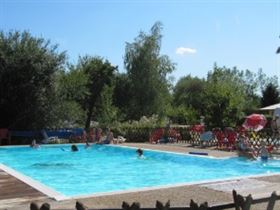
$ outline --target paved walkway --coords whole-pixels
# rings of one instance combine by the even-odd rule
[[[121,145],[135,147],[137,148],[150,149],[166,151],[182,153],[189,154],[187,153],[193,152],[206,153],[210,156],[217,157],[217,158],[221,157],[231,157],[236,156],[236,153],[234,152],[225,151],[217,150],[214,147],[210,148],[203,148],[195,147],[197,148],[192,147],[188,144],[181,143],[169,144],[158,144],[140,143],[126,143]]]
[[[11,206],[21,204],[25,204],[29,205],[31,200],[37,201],[46,199],[48,197],[46,196],[40,192],[39,192],[28,185],[15,178],[12,176],[1,170],[0,171],[0,208],[7,208]]]

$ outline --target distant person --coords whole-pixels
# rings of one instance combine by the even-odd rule
[[[242,156],[246,157],[250,159],[256,159],[256,155],[254,150],[251,146],[249,142],[249,140],[245,135],[241,135],[239,138],[239,140],[237,145],[238,151],[240,156]]]
[[[261,144],[261,146],[258,152],[258,154],[260,157],[262,161],[267,161],[269,156],[269,153],[266,147],[266,145],[265,141],[262,141]]]
[[[100,128],[96,128],[95,136],[95,140],[98,144],[99,143],[101,139],[102,129]]]
[[[105,140],[104,140],[101,142],[99,143],[104,144],[108,144],[112,143],[114,139],[113,134],[113,133],[110,129],[109,127],[107,130],[107,134]]]
[[[142,157],[143,157],[143,150],[140,148],[139,147],[136,151],[137,154],[139,158]]]
[[[36,143],[36,140],[34,139],[31,144],[30,147],[35,148],[35,149],[40,147],[40,145]]]
[[[78,147],[77,146],[73,144],[71,147],[71,151],[73,152],[77,152],[78,151]]]
[[[239,143],[238,148],[242,151],[250,151],[251,149],[250,144],[248,139],[245,135],[241,135],[241,137],[239,139]]]
[[[86,149],[92,146],[90,145],[88,139],[86,139],[85,149],[86,147]]]

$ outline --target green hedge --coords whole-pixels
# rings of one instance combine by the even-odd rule
[[[128,126],[124,126],[122,127],[114,128],[112,127],[111,129],[114,134],[114,137],[116,137],[120,135],[125,137],[127,142],[148,142],[150,138],[150,136],[152,132],[153,131],[160,128],[165,128],[163,127],[156,127],[152,126],[138,127]],[[190,138],[190,136],[188,128],[178,127],[171,127],[177,130],[181,135],[181,138],[184,140],[189,140]]]

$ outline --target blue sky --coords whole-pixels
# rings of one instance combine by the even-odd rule
[[[161,21],[163,25],[162,54],[168,55],[173,62],[177,63],[176,69],[172,75],[177,80],[181,77],[189,74],[200,77],[206,77],[208,71],[212,69],[214,62],[221,66],[231,67],[236,66],[240,69],[248,69],[255,72],[260,68],[269,76],[276,75],[280,78],[280,55],[274,54],[280,43],[280,0],[247,1],[237,0],[208,0],[189,0],[91,0],[10,0],[0,0],[0,29],[7,32],[11,30],[28,30],[31,34],[49,39],[53,44],[58,43],[61,51],[66,49],[70,62],[75,63],[79,55],[83,56],[85,54],[102,56],[110,61],[113,65],[118,65],[121,72],[125,71],[123,67],[123,58],[125,51],[125,42],[132,42],[141,30],[147,32],[156,21]]]

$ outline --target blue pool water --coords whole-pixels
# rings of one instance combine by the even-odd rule
[[[241,176],[253,175],[280,172],[280,160],[270,160],[266,163],[259,161],[252,161],[241,158],[216,159],[212,158],[207,158],[152,151],[144,151],[144,159],[137,158],[136,153],[136,149],[104,145],[96,145],[86,150],[83,145],[79,145],[79,152],[70,152],[70,145],[56,145],[54,146],[45,146],[38,149],[33,149],[29,147],[4,147],[0,148],[0,162],[42,183],[67,196],[74,196],[102,192],[108,192],[131,189],[137,189],[145,187],[157,186],[207,180],[220,179]]]

